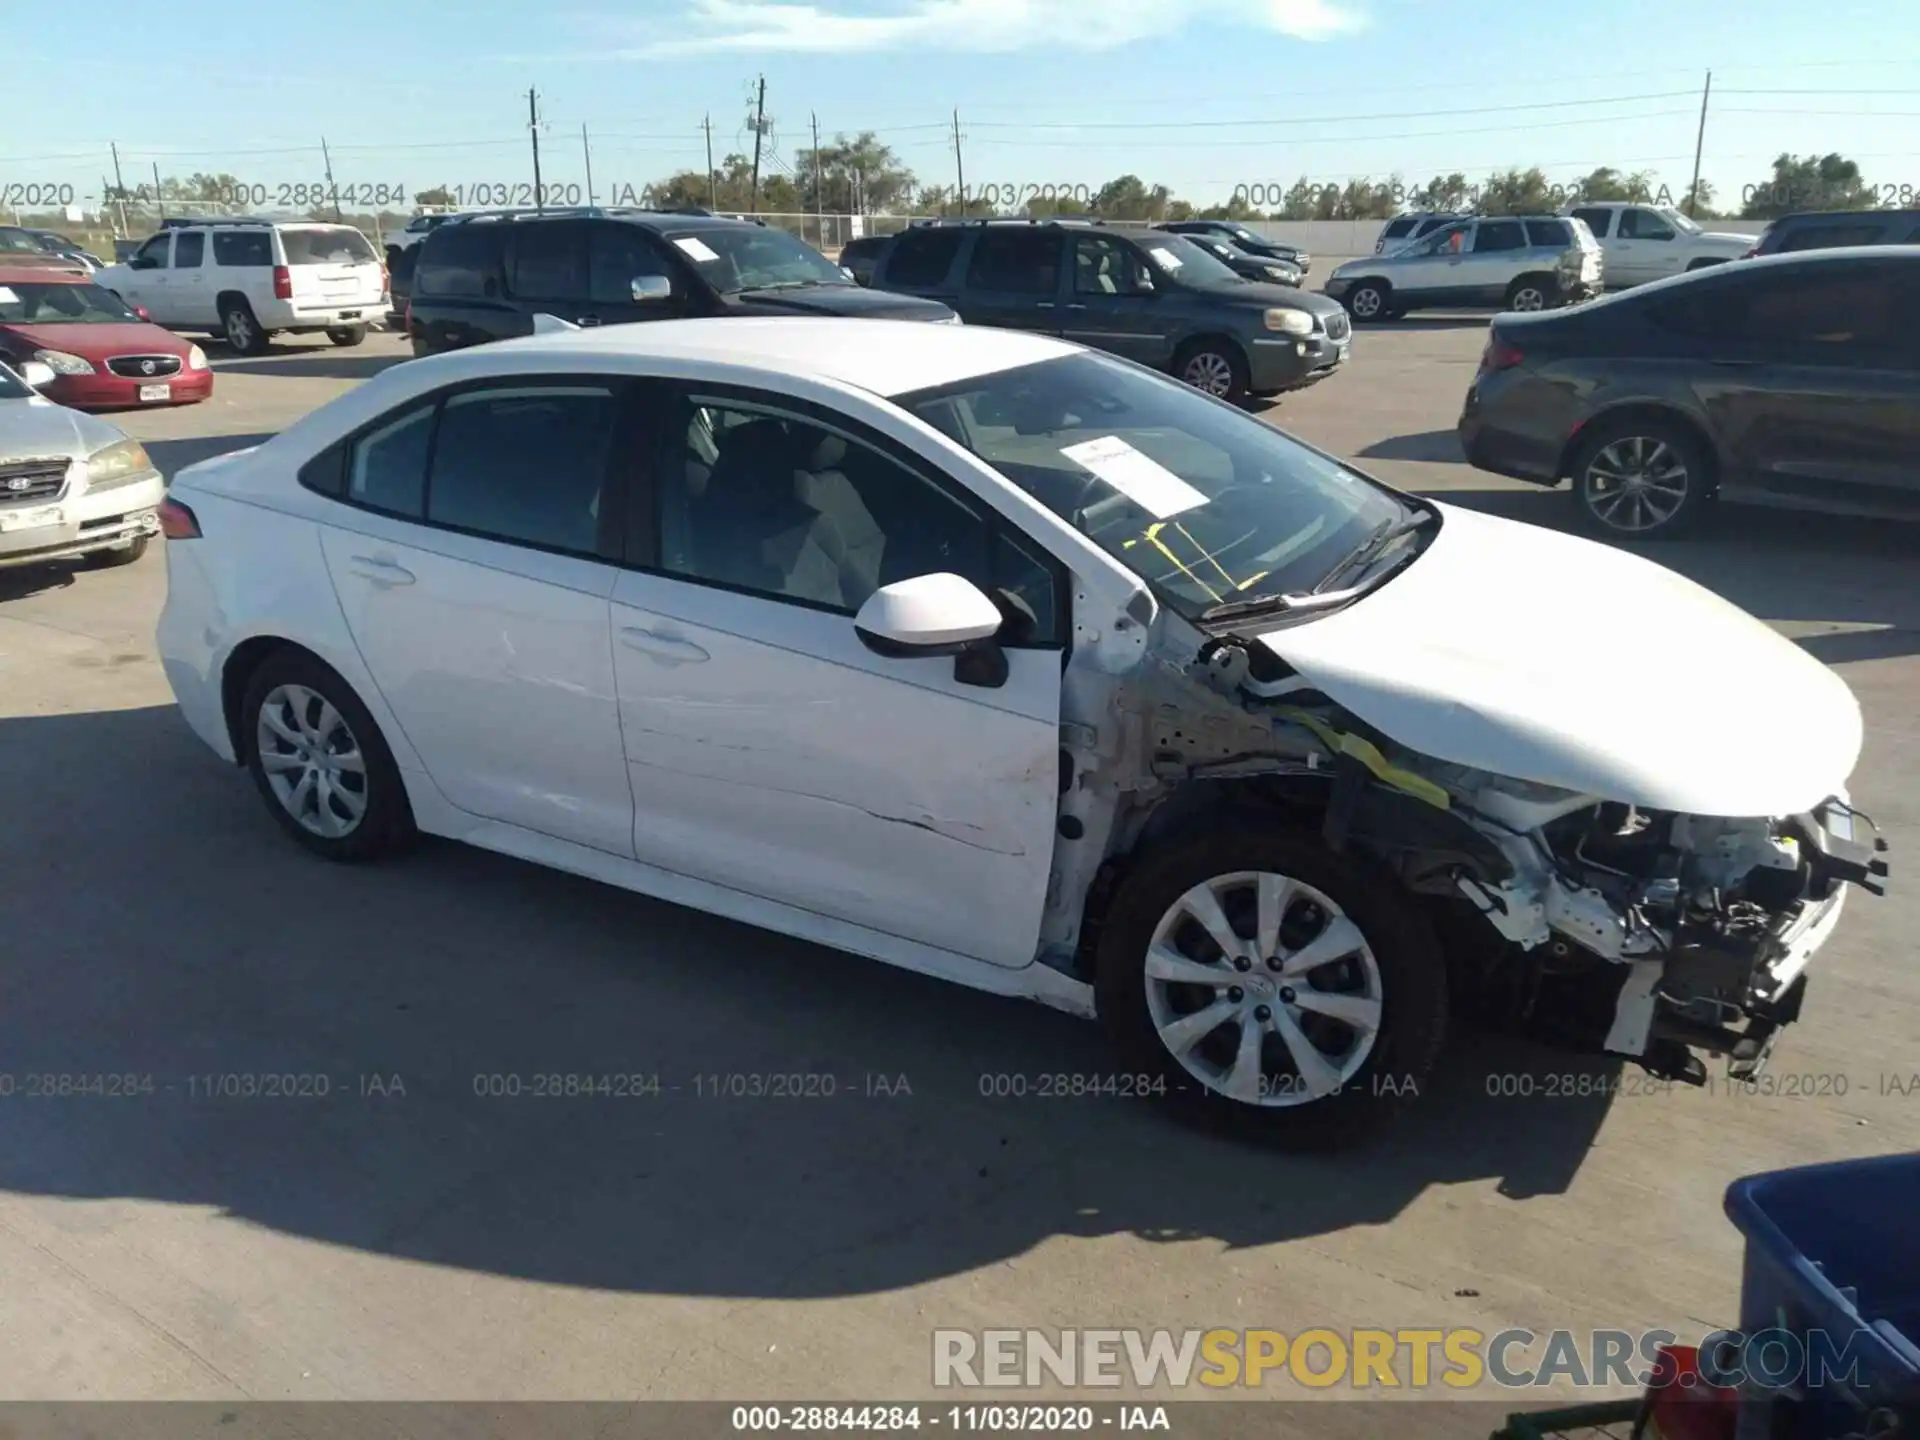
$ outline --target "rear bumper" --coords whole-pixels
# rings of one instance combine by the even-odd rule
[[[1478,375],[1468,389],[1456,428],[1462,451],[1470,465],[1492,473],[1545,486],[1556,486],[1560,480],[1561,458],[1572,425],[1562,414],[1559,392],[1546,388],[1524,370]]]
[[[262,326],[271,331],[312,331],[372,324],[383,320],[389,312],[390,299],[384,294],[373,299],[348,303],[276,302],[257,311]]]
[[[9,508],[0,533],[0,568],[64,561],[123,546],[159,531],[155,508],[164,496],[164,483],[157,471],[148,479],[95,494],[33,506]]]
[[[148,408],[159,405],[196,403],[210,398],[215,378],[211,369],[195,371],[183,369],[171,375],[147,377],[122,377],[103,370],[92,375],[60,376],[41,392],[49,399],[75,409]],[[164,400],[142,400],[141,389],[166,384],[169,392]]]

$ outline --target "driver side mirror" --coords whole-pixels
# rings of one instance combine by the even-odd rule
[[[955,657],[956,681],[995,689],[1005,684],[1009,673],[1007,658],[996,638],[1005,620],[999,607],[973,583],[956,574],[939,572],[896,582],[876,590],[862,605],[854,621],[857,635],[870,650],[889,658]]]
[[[662,303],[671,300],[673,294],[671,281],[667,277],[656,275],[633,276],[630,285],[630,298],[634,303],[647,304]]]
[[[141,321],[150,321],[151,317],[150,313],[145,306],[137,306],[133,309],[135,314]]]
[[[20,366],[19,374],[24,383],[34,390],[38,391],[52,384],[56,378],[56,373],[46,362],[29,360]]]
[[[158,268],[158,261],[152,257],[144,256],[136,256],[128,262],[130,270],[149,270]]]

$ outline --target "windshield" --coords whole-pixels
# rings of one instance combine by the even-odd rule
[[[138,323],[138,316],[116,296],[101,287],[90,284],[34,284],[15,281],[0,285],[0,324],[111,324]]]
[[[1181,282],[1201,287],[1224,284],[1238,284],[1242,278],[1220,259],[1189,237],[1170,234],[1157,233],[1140,243],[1157,270]]]
[[[1360,543],[1386,524],[1407,520],[1418,513],[1391,492],[1244,413],[1112,356],[1075,354],[900,398],[896,402],[963,445],[1141,577],[1161,600],[1192,620],[1222,602],[1308,591],[1332,574]]]
[[[12,229],[0,229],[0,252],[38,254],[45,253],[36,239],[26,232]]]
[[[373,262],[377,258],[370,244],[359,231],[345,227],[310,228],[288,228],[280,231],[287,264],[291,266],[314,264],[343,264]]]
[[[855,284],[832,261],[784,230],[744,226],[673,234],[669,238],[711,285],[724,294],[819,285],[850,286]]]
[[[1691,219],[1682,212],[1672,207],[1660,207],[1660,213],[1679,230],[1689,233],[1703,233],[1700,227]]]

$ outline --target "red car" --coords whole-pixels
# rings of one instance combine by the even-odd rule
[[[212,394],[213,377],[202,348],[154,324],[82,273],[44,266],[0,265],[0,358],[17,366],[36,359],[52,368],[57,378],[40,392],[51,400],[78,409],[135,408],[202,401]]]

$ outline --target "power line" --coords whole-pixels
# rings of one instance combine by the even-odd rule
[[[1451,107],[1445,110],[1388,112],[1338,117],[1344,122],[1354,123],[1385,120],[1436,118],[1458,115],[1488,114],[1633,103],[1674,98],[1691,98],[1696,92],[1691,89],[1615,97],[1607,100],[1568,100],[1485,107]],[[1040,129],[1104,130],[1109,129],[1149,129],[1156,130],[1201,129],[1326,123],[1328,116],[1324,115],[1242,120],[1161,122],[978,122],[982,128],[1033,130]],[[1637,118],[1612,116],[1604,119]]]
[[[1492,126],[1355,136],[1349,135],[1290,137],[1283,141],[1268,138],[1210,141],[1209,148],[1273,147],[1281,144],[1292,145],[1358,144],[1420,138],[1446,138],[1454,136],[1513,132],[1510,126]],[[1008,148],[1084,148],[1084,142],[1065,140],[1020,140],[987,138],[975,143]],[[1603,116],[1533,123],[1527,126],[1526,131],[1619,123],[1625,116]],[[1690,116],[1696,113],[1690,108],[1640,113],[1632,118],[1637,120]],[[1129,149],[1190,148],[1188,142],[1128,141]]]

